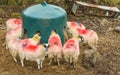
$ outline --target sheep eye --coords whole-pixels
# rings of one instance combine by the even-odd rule
[[[82,36],[81,39],[82,43],[84,40]]]

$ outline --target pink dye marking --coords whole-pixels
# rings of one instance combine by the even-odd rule
[[[17,25],[21,24],[22,24],[22,23],[21,19],[14,19],[13,22],[15,24],[19,24]]]
[[[87,30],[85,30],[78,28],[76,29],[79,34],[85,34],[89,31]]]
[[[83,24],[80,23],[80,27],[83,27]]]
[[[30,51],[35,52],[37,50],[38,46],[34,45],[27,45],[29,46],[25,46],[24,49],[26,51]]]
[[[67,41],[65,48],[69,48],[73,47],[74,49],[78,48],[76,46],[75,40],[71,39]]]
[[[76,27],[77,26],[76,22],[71,22],[71,27]]]
[[[60,39],[59,40],[58,36],[53,36],[48,40],[50,41],[48,41],[50,45],[56,45],[61,46]]]

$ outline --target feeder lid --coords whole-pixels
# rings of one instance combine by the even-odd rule
[[[26,16],[31,18],[35,18],[36,20],[36,18],[39,19],[49,19],[58,17],[62,16],[66,14],[66,11],[60,7],[54,5],[48,4],[44,1],[40,4],[34,5],[30,7],[29,7],[26,9],[22,11],[22,14]]]

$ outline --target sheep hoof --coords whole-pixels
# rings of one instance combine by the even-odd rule
[[[16,62],[17,62],[17,59],[15,58],[12,59]]]
[[[7,44],[3,43],[2,46],[3,47]]]

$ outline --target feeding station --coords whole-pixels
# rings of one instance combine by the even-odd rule
[[[48,39],[50,35],[52,30],[56,30],[56,31],[59,35],[61,38],[63,44],[64,42],[64,37],[63,30],[65,25],[66,27],[67,22],[65,21],[67,20],[66,15],[66,11],[60,7],[56,6],[57,5],[48,4],[44,1],[40,4],[34,5],[27,8],[22,11],[22,15],[23,35],[22,33],[24,39],[25,32],[26,30],[26,34],[28,38],[31,38],[35,33],[39,31],[41,35],[41,43],[48,43]]]

